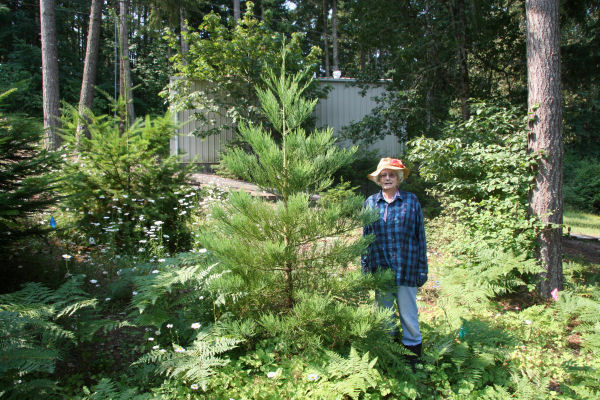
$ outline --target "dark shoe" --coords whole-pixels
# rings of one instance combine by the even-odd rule
[[[420,344],[410,346],[408,345],[403,345],[406,349],[410,351],[412,354],[405,355],[405,358],[408,362],[413,372],[416,372],[416,365],[419,361],[420,357],[422,353],[422,343],[418,343]]]
[[[410,346],[408,345],[403,345],[406,349],[413,353],[417,358],[421,356],[422,352],[422,343],[418,343],[420,344]]]

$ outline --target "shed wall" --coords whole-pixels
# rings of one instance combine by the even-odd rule
[[[366,92],[365,96],[360,95],[361,88],[350,85],[355,81],[350,79],[321,79],[319,84],[330,85],[332,89],[326,99],[320,99],[313,113],[316,118],[316,127],[332,127],[337,134],[343,127],[353,122],[357,122],[370,113],[376,105],[374,97],[381,95],[385,89],[381,86],[371,86]],[[206,130],[214,126],[220,126],[229,122],[225,118],[211,113],[207,116],[214,123],[209,126],[202,126],[200,121],[192,120],[193,110],[186,110],[176,113],[177,123],[182,124],[177,135],[171,139],[171,154],[181,154],[183,162],[212,163],[218,162],[220,152],[228,141],[235,137],[235,131],[229,130],[203,139],[192,135],[195,130]],[[400,156],[402,152],[402,144],[395,135],[389,135],[370,146],[368,150],[376,150],[383,156]],[[351,143],[342,143],[342,145],[351,145]]]

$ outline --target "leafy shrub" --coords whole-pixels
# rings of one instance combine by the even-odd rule
[[[535,245],[536,220],[528,214],[528,193],[534,178],[534,168],[537,156],[527,153],[527,141],[523,120],[516,110],[479,103],[474,105],[476,112],[468,121],[449,123],[445,126],[439,139],[418,138],[409,142],[409,159],[420,164],[419,172],[425,181],[433,184],[432,194],[437,197],[444,207],[449,231],[447,235],[450,251],[456,258],[452,264],[458,269],[453,272],[465,292],[474,295],[478,292],[486,298],[513,290],[521,284],[526,283],[537,269],[531,259]]]
[[[194,196],[188,184],[188,179],[192,166],[182,166],[175,157],[169,157],[169,139],[175,132],[175,126],[170,114],[154,118],[137,119],[131,126],[122,127],[120,117],[108,115],[95,116],[89,111],[85,116],[85,125],[90,137],[77,133],[77,127],[82,118],[72,106],[67,111],[63,120],[65,144],[69,154],[63,170],[64,182],[62,189],[66,197],[64,204],[75,216],[78,229],[89,237],[100,238],[103,243],[114,244],[120,250],[136,251],[139,240],[144,240],[144,232],[152,230],[162,238],[169,252],[190,246],[190,234],[186,223],[189,219],[189,198]]]
[[[172,81],[169,92],[169,104],[176,109],[199,110],[193,117],[202,121],[202,131],[195,134],[206,136],[230,129],[236,129],[241,121],[268,122],[260,112],[260,106],[254,88],[261,83],[262,78],[269,68],[277,66],[282,45],[286,49],[289,59],[288,70],[295,72],[307,67],[316,72],[320,49],[313,45],[308,55],[302,52],[303,35],[298,32],[292,33],[288,39],[281,33],[270,30],[265,22],[259,20],[254,17],[253,2],[247,2],[246,11],[233,27],[225,25],[219,15],[213,12],[204,16],[202,24],[196,29],[192,27],[182,34],[190,46],[189,51],[185,55],[178,51],[173,57],[175,73],[185,78]],[[178,35],[168,30],[166,36],[172,48],[178,49],[179,45]],[[214,121],[216,115],[231,123],[216,125]],[[310,90],[317,91],[316,84]]]

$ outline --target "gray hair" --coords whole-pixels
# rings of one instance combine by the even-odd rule
[[[398,184],[401,184],[404,180],[404,172],[403,174],[402,170],[391,170],[394,171],[396,173],[398,180]],[[377,183],[379,183],[381,174],[377,175]]]

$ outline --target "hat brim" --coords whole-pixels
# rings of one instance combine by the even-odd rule
[[[402,171],[404,180],[408,177],[410,173],[410,169],[406,167],[405,168],[401,168],[392,166],[383,166],[367,176],[370,180],[378,184],[378,177],[382,170],[386,169],[391,170],[398,171]]]

